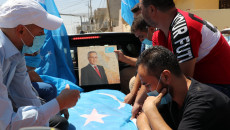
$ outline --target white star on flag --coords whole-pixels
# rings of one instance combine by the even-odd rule
[[[87,119],[84,125],[85,126],[92,121],[99,122],[99,123],[103,123],[105,122],[101,119],[104,117],[108,116],[110,115],[106,115],[98,114],[97,110],[94,108],[91,113],[92,114],[86,115],[88,114],[80,115],[82,117],[88,118]]]
[[[122,108],[125,107],[126,103],[124,103],[119,100],[118,99],[116,96],[110,94],[100,93],[99,94],[108,96],[112,98],[117,101],[119,101],[117,102],[121,105],[117,108],[120,109]]]

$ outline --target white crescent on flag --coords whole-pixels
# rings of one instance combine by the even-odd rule
[[[117,97],[113,95],[104,93],[99,93],[99,94],[108,96],[119,102],[120,106],[117,108],[120,109],[122,108],[125,107],[126,103],[124,103],[117,99]]]

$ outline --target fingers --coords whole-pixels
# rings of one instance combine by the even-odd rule
[[[80,97],[80,91],[76,90],[70,90],[70,87],[67,83],[66,88],[67,89],[62,90],[62,91],[56,98],[59,104],[60,110],[68,108],[70,108],[76,105],[77,102]]]
[[[119,50],[114,50],[115,53],[119,53],[121,51]]]
[[[64,115],[67,120],[69,119],[69,113],[65,115]]]
[[[130,119],[136,118],[137,117],[139,112],[141,111],[142,107],[142,105],[137,105],[135,106],[134,104],[132,111],[132,115]]]
[[[130,99],[129,95],[130,94],[126,95],[124,99],[124,103],[130,104],[129,103],[129,99]]]
[[[78,96],[78,100],[80,97],[80,91],[76,90],[76,95]]]
[[[139,111],[135,109],[134,111],[134,107],[132,110],[132,115],[130,119],[134,119],[136,116],[138,112]]]
[[[135,118],[137,116],[133,114],[132,115],[130,119],[131,119],[131,120]]]
[[[136,112],[132,113],[132,115],[130,119],[132,120],[133,119],[139,116],[142,112],[143,111],[134,111]]]
[[[68,121],[69,115],[68,109],[64,109],[60,111],[60,113],[65,115],[64,116]]]
[[[114,50],[115,53],[119,55],[123,53],[122,52],[121,50]]]
[[[160,93],[159,93],[158,97],[162,98],[166,93],[167,91],[166,87],[165,89],[164,87]]]
[[[65,89],[70,89],[69,83],[68,85],[67,83]]]
[[[69,117],[69,114],[68,109],[64,115],[64,116],[68,121]]]

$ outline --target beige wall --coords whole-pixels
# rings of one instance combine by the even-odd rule
[[[177,8],[182,9],[180,10],[194,9],[195,7],[193,0],[174,0],[175,3]]]
[[[130,32],[131,28],[124,20],[121,16],[121,9],[119,9],[119,22],[118,26],[114,27],[113,28],[113,32]]]
[[[187,11],[194,14],[195,14],[204,19],[208,21],[214,25],[215,27],[216,25],[218,29],[221,30],[227,27],[230,27],[230,9],[217,9],[215,10],[193,10]]]
[[[112,25],[114,26],[118,26],[119,18],[119,11],[121,8],[121,1],[117,0],[109,0],[110,12],[110,16],[112,21]]]
[[[229,15],[230,13],[230,9],[219,9],[219,0],[174,0],[176,7],[182,10],[190,12],[197,15],[213,24],[215,27],[216,25],[218,29],[221,30],[227,27],[230,27],[230,19]]]
[[[219,0],[174,0],[175,3],[177,8],[184,10],[188,10],[201,9],[218,9],[219,7]]]
[[[219,9],[219,0],[194,0],[195,2],[195,9]]]

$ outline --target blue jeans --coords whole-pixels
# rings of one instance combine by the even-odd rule
[[[57,97],[57,88],[53,85],[48,83],[40,82],[32,82],[33,87],[36,89],[39,95],[39,97],[45,100],[45,102],[47,102]]]
[[[230,98],[230,85],[227,85],[223,84],[225,85],[219,84],[206,84],[220,91],[226,95]]]

